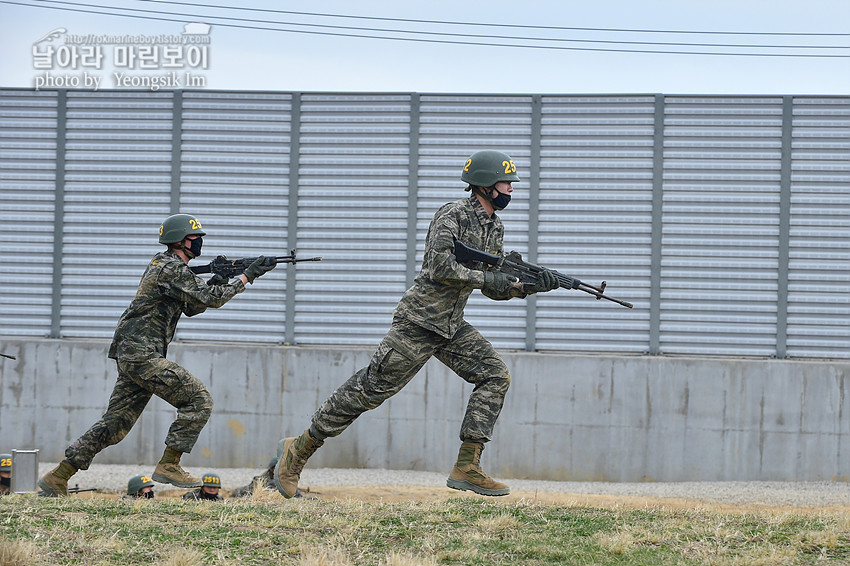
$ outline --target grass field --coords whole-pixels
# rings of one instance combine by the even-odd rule
[[[276,493],[267,491],[250,500],[230,500],[225,503],[183,502],[179,492],[159,492],[154,500],[121,500],[117,494],[83,493],[59,500],[18,494],[0,498],[0,566],[83,565],[156,565],[179,566],[222,565],[383,565],[387,566],[452,565],[618,565],[698,564],[725,565],[850,564],[850,507],[823,509],[752,508],[703,504],[692,501],[557,494],[515,493],[505,498],[485,498],[445,488],[317,488],[309,494],[318,498],[285,500]]]

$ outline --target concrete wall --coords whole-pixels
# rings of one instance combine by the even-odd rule
[[[828,362],[701,358],[587,356],[504,352],[514,380],[493,439],[484,455],[484,465],[494,477],[569,480],[632,481],[748,480],[850,480],[850,361]],[[335,388],[371,358],[371,349],[314,348],[175,342],[168,355],[206,382],[215,400],[215,409],[193,452],[183,458],[186,465],[212,468],[238,466],[262,468],[272,456],[279,437],[299,433],[308,426],[311,413]],[[105,356],[109,342],[0,338],[0,352],[18,357],[14,360],[0,358],[0,452],[39,447],[41,461],[59,461],[66,446],[101,416],[115,379],[115,364]],[[449,471],[459,446],[458,432],[470,386],[433,359],[401,393],[374,411],[368,412],[339,437],[328,440],[307,465],[313,467],[363,467]],[[158,459],[175,410],[156,397],[125,440],[101,453],[94,462],[150,465]]]

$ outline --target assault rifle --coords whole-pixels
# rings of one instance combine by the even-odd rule
[[[99,489],[97,488],[80,488],[78,484],[75,484],[75,487],[67,489],[69,495],[72,494],[86,492],[99,491]]]
[[[252,263],[258,259],[257,257],[233,259],[228,259],[224,255],[220,255],[206,265],[190,266],[190,270],[196,274],[200,274],[211,273],[229,279],[242,274]],[[299,262],[314,261],[322,261],[322,257],[304,258],[296,258],[296,250],[292,249],[289,256],[271,256],[265,257],[264,266],[274,266],[280,263],[290,263],[294,264]]]
[[[514,276],[524,285],[533,285],[538,282],[538,274],[546,268],[524,261],[519,252],[512,251],[505,255],[494,255],[468,246],[456,239],[454,249],[454,254],[457,262],[478,261],[497,268],[501,272]],[[628,308],[634,308],[631,303],[605,295],[606,282],[604,281],[597,287],[583,282],[575,278],[550,270],[555,274],[560,284],[560,288],[580,290],[595,296],[597,300],[604,299],[614,302]]]
[[[99,488],[80,488],[79,484],[75,484],[75,487],[66,489],[68,494],[72,494],[84,492],[88,492],[99,491]],[[48,495],[44,490],[39,490],[36,494],[40,497],[56,497],[55,493],[54,495]]]

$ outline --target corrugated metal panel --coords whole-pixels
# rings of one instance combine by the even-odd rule
[[[539,296],[537,306],[537,349],[575,351],[646,352],[649,339],[650,254],[651,250],[654,111],[654,96],[608,96],[602,97],[543,97],[538,263],[594,285],[607,280],[610,295],[634,303],[633,311],[607,301],[597,301],[584,292],[563,290]]]
[[[232,258],[265,255],[288,256],[288,229],[289,161],[292,95],[288,94],[186,92],[183,96],[180,211],[197,215],[207,232],[202,256],[190,265],[201,265],[222,254]],[[283,342],[285,329],[286,267],[281,265],[220,309],[208,309],[203,315],[182,321],[178,328],[177,338],[275,343]]]
[[[408,285],[405,261],[413,252],[419,269],[427,226],[438,206],[466,195],[459,177],[463,162],[472,151],[493,146],[514,156],[521,178],[510,207],[500,215],[506,224],[506,249],[526,253],[537,220],[539,262],[594,283],[606,278],[611,294],[636,303],[633,312],[573,291],[538,296],[535,347],[543,350],[645,352],[656,327],[648,317],[653,153],[653,96],[543,96],[538,218],[528,218],[533,97],[518,95],[421,95],[418,133],[410,133],[411,95],[313,94],[301,96],[298,211],[289,210],[290,156],[293,94],[200,91],[182,93],[181,145],[172,148],[175,93],[67,91],[67,141],[57,149],[57,105],[64,99],[55,92],[0,90],[0,231],[0,280],[13,290],[0,296],[2,333],[39,336],[51,334],[54,230],[62,227],[60,336],[107,339],[133,295],[147,260],[162,247],[156,242],[157,228],[178,198],[181,210],[199,215],[208,231],[203,262],[220,253],[235,256],[287,251],[291,217],[298,216],[296,245],[301,255],[323,255],[326,262],[296,267],[294,320],[286,321],[286,299],[292,297],[284,269],[276,270],[224,308],[181,323],[178,338],[279,343],[293,324],[296,343],[374,345],[386,332],[393,308]],[[670,97],[665,97],[660,316],[660,353],[771,356],[777,352],[782,288],[777,281],[786,236],[779,232],[790,193],[789,271],[786,354],[795,358],[850,358],[850,100],[846,97],[794,97],[789,187],[783,183],[783,97]],[[500,348],[525,348],[527,301],[494,303],[475,292],[467,310],[468,319]],[[416,218],[408,216],[409,143],[418,136],[419,159]],[[65,184],[57,190],[57,158],[65,148]],[[415,221],[416,250],[406,249],[409,221]],[[182,170],[177,186],[171,169],[174,157]],[[64,212],[63,221],[54,227],[55,214]]]
[[[508,153],[514,160],[521,182],[515,184],[511,204],[498,214],[505,226],[505,249],[528,250],[528,174],[530,163],[531,125],[531,96],[517,96],[423,95],[420,100],[420,182],[418,188],[416,270],[421,268],[425,237],[430,221],[439,207],[448,202],[470,196],[460,178],[465,160],[474,152],[483,149],[496,149]],[[476,291],[471,295],[464,317],[498,348],[523,349],[525,345],[526,325],[526,301],[494,302]]]
[[[52,282],[53,273],[54,207],[56,161],[57,92],[34,92],[0,91],[0,214],[0,283],[5,291],[0,294],[0,334],[9,335],[48,336],[51,329]]]
[[[782,111],[782,98],[709,98],[667,97],[666,102],[664,153],[664,180],[660,336],[662,353],[770,356],[776,352],[776,323]]]
[[[850,358],[850,100],[843,98],[798,98],[794,100],[792,138],[792,189],[789,264],[788,355],[794,357]]]
[[[324,257],[324,261],[299,274],[296,285],[297,307],[295,334],[301,344],[349,344],[376,345],[383,337],[391,324],[392,311],[409,283],[405,274],[410,124],[410,95],[304,94],[301,100],[301,124],[298,209],[298,247]]]
[[[150,257],[162,249],[157,242],[159,226],[170,210],[172,94],[168,93],[103,92],[97,93],[68,91],[64,243],[61,333],[63,337],[107,338],[112,336],[118,319],[135,294],[139,280]]]

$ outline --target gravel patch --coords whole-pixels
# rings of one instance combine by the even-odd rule
[[[850,482],[748,482],[738,481],[716,482],[656,482],[634,483],[551,481],[500,478],[515,491],[602,495],[615,495],[686,499],[725,504],[803,507],[850,506]],[[445,487],[447,474],[434,472],[372,469],[353,469],[307,468],[302,473],[300,485],[304,487],[319,486],[335,487],[342,486],[408,486]],[[124,492],[129,478],[138,474],[152,474],[153,466],[93,464],[89,470],[80,471],[71,478],[69,487],[91,488],[95,487],[105,491]],[[187,471],[198,477],[208,471],[214,471],[221,476],[224,489],[228,490],[247,484],[264,470],[253,468],[222,468],[211,470],[203,468],[186,467]],[[54,467],[57,463],[39,463],[39,475],[44,474]],[[161,489],[174,489],[163,485]]]

